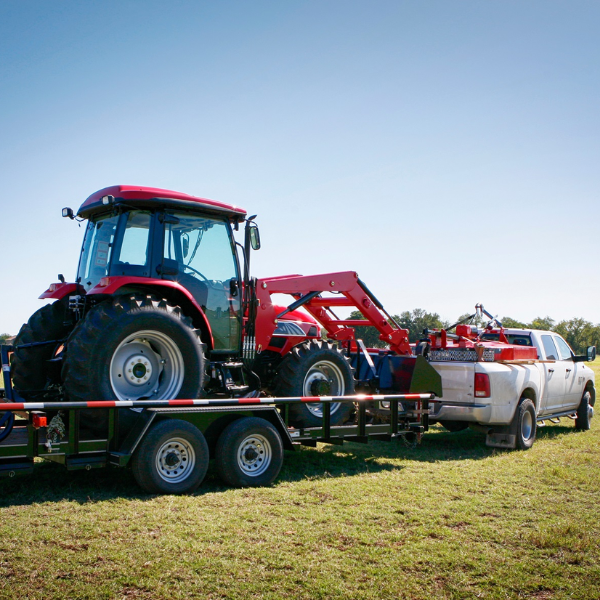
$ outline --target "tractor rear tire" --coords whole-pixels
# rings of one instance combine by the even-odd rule
[[[70,322],[65,325],[66,317],[67,298],[42,307],[31,316],[27,323],[22,326],[12,345],[17,348],[11,357],[11,376],[14,388],[24,399],[32,398],[36,393],[45,390],[50,383],[60,383],[60,371],[58,367],[53,374],[53,363],[48,362],[56,355],[61,343],[22,348],[18,345],[65,339],[74,326]]]
[[[282,362],[277,373],[274,388],[275,395],[282,397],[333,396],[353,395],[355,387],[353,373],[349,359],[336,345],[324,341],[310,340],[295,347]],[[289,405],[289,417],[290,425],[303,428],[321,426],[323,421],[323,403],[299,403]],[[348,421],[353,407],[351,403],[333,402],[330,406],[330,425],[340,425]]]
[[[65,391],[70,401],[86,402],[96,400],[160,400],[180,398],[198,399],[202,392],[204,373],[203,347],[190,319],[183,315],[180,308],[154,296],[133,295],[116,297],[94,307],[78,325],[69,339],[62,372]],[[106,410],[90,410],[84,412],[85,425],[97,432],[105,430],[108,418]],[[120,423],[124,430],[132,425],[136,413],[124,408],[120,413]]]

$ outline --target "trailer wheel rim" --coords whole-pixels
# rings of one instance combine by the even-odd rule
[[[523,439],[527,441],[531,438],[533,430],[533,418],[530,411],[528,409],[523,415],[521,423],[521,431]]]
[[[185,368],[182,354],[176,343],[167,335],[159,331],[147,330],[141,330],[130,335],[123,339],[113,353],[110,365],[110,381],[113,392],[119,400],[138,400],[143,398],[156,399],[164,399],[175,398],[183,385]]]
[[[345,383],[343,374],[340,368],[334,363],[330,361],[317,361],[309,370],[306,375],[303,386],[303,396],[323,395],[330,396],[343,396],[345,393]],[[310,413],[319,418],[323,418],[323,407],[322,403],[307,403],[306,406]],[[331,403],[330,408],[330,414],[333,415],[340,407],[340,403]],[[322,392],[326,390],[327,389],[326,393],[315,393],[315,391]]]
[[[184,481],[191,475],[196,463],[196,457],[193,447],[188,440],[181,438],[171,438],[160,446],[157,452],[155,465],[158,474],[163,481],[172,484],[176,484]]]
[[[237,460],[238,466],[244,474],[253,477],[259,476],[267,470],[271,463],[273,454],[271,445],[267,438],[260,434],[253,434],[248,436],[239,444],[237,455]]]

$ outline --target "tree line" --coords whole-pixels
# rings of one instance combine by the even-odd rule
[[[600,324],[594,324],[581,318],[575,318],[557,322],[549,317],[538,317],[530,322],[522,322],[507,316],[499,319],[504,327],[546,330],[556,332],[566,340],[576,354],[585,354],[587,347],[592,345],[600,347]],[[418,308],[411,311],[405,311],[397,315],[393,315],[392,319],[401,327],[409,331],[409,342],[415,342],[422,338],[424,328],[433,329],[447,328],[469,317],[468,313],[460,316],[454,323],[442,320],[438,313],[431,313]],[[368,347],[383,348],[387,345],[380,340],[378,331],[373,327],[366,327],[357,326],[356,331],[356,337],[362,339]],[[488,319],[473,319],[471,323],[479,327],[484,327]],[[365,319],[360,311],[353,311],[350,315],[349,319]]]

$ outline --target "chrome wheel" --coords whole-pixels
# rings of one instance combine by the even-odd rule
[[[159,399],[175,398],[181,389],[184,379],[184,362],[182,354],[175,342],[167,335],[158,331],[142,330],[126,337],[118,346],[113,354],[110,365],[110,381],[112,389],[119,400],[136,400],[144,398]]]
[[[533,427],[533,417],[529,411],[525,411],[522,418],[521,423],[521,432],[523,440],[527,441],[532,437]]]
[[[237,457],[238,466],[245,475],[258,476],[267,470],[272,460],[272,452],[271,445],[265,436],[259,434],[254,434],[245,438],[239,446]]]
[[[160,446],[156,455],[156,469],[158,474],[165,482],[173,484],[185,481],[193,470],[196,462],[195,453],[191,444],[186,440],[182,438],[172,438]]]
[[[303,396],[343,396],[345,392],[345,387],[344,378],[341,370],[335,363],[328,361],[317,361],[309,370],[306,375],[303,386]],[[322,418],[323,414],[322,403],[307,403],[306,407],[316,417]],[[340,407],[340,403],[331,403],[330,414],[333,415]]]

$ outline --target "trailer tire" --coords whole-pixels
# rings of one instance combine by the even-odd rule
[[[535,440],[537,428],[537,419],[534,402],[528,398],[522,398],[517,408],[515,415],[513,419],[512,428],[516,436],[515,441],[517,449],[526,450],[530,449],[533,445]]]
[[[311,340],[294,347],[282,362],[277,373],[274,388],[274,395],[284,397],[329,396],[354,395],[354,380],[352,368],[349,360],[342,350],[330,342]],[[299,427],[317,427],[322,425],[322,403],[289,404],[289,424]],[[330,407],[331,425],[341,425],[349,419],[352,408],[352,403],[334,403]]]
[[[591,393],[586,390],[583,395],[579,406],[577,410],[577,416],[575,422],[575,428],[583,431],[591,429],[591,420],[593,416],[594,410],[591,404]]]
[[[278,476],[283,463],[283,444],[280,436],[275,427],[265,419],[254,417],[246,417],[237,420],[227,426],[218,439],[215,453],[217,471],[220,477],[226,484],[236,487],[254,487],[270,485]]]
[[[199,398],[203,388],[204,365],[203,347],[190,319],[183,315],[180,308],[154,296],[119,296],[95,306],[77,326],[69,338],[62,373],[65,391],[70,401],[117,400]],[[84,411],[86,425],[96,431],[105,430],[107,423],[107,410]],[[136,413],[124,408],[120,413],[122,426],[126,429],[131,426]]]
[[[464,421],[448,420],[443,420],[438,422],[448,431],[451,432],[459,432],[464,430],[469,427],[469,423]]]
[[[58,368],[53,372],[53,363],[48,363],[55,355],[61,344],[53,345],[45,345],[19,349],[18,345],[66,338],[73,326],[69,323],[65,325],[66,310],[68,299],[63,299],[42,307],[31,316],[27,323],[22,326],[12,345],[17,347],[11,357],[11,376],[14,388],[24,399],[32,398],[35,391],[41,391],[47,388],[50,382],[60,383],[60,373]]]
[[[132,469],[135,480],[144,491],[151,493],[174,494],[185,494],[193,492],[202,482],[207,472],[209,461],[209,449],[205,437],[199,429],[187,421],[171,419],[166,419],[153,426],[143,439],[132,457]]]

